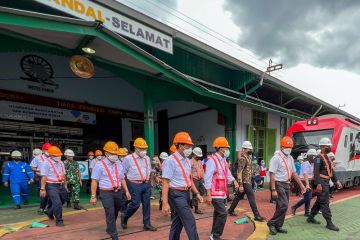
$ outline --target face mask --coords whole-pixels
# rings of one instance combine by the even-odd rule
[[[143,158],[146,156],[147,152],[147,150],[141,150],[143,151],[139,151],[139,155],[142,159]]]
[[[192,148],[185,149],[185,147],[183,151],[183,152],[185,156],[185,157],[189,157],[192,153]]]
[[[291,153],[292,149],[290,148],[286,148],[282,150],[285,155],[289,156]]]
[[[99,160],[103,159],[102,158],[102,156],[97,156],[96,158]]]
[[[53,157],[52,159],[57,162],[60,161],[61,161],[61,156],[57,157]]]
[[[70,156],[66,157],[68,161],[69,160],[72,161],[73,159],[73,157],[68,157]]]
[[[108,155],[107,157],[111,162],[115,162],[120,159],[118,157],[117,155]]]
[[[224,155],[227,159],[230,155],[230,150],[229,149],[225,149],[224,154]]]
[[[12,159],[16,162],[20,161],[20,159],[18,158],[14,158]]]
[[[265,164],[265,162],[263,161],[261,161],[261,165],[264,166]]]
[[[252,155],[252,151],[250,151],[246,153],[249,157],[250,156]]]
[[[93,156],[89,156],[89,160],[90,158],[91,160],[95,157]]]
[[[331,147],[327,146],[325,149],[325,153],[327,154],[331,152]]]

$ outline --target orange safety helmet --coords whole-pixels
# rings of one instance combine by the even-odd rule
[[[124,148],[120,148],[118,154],[119,156],[123,157],[127,156],[127,153]]]
[[[93,151],[89,151],[87,155],[90,156],[94,156],[94,152]]]
[[[103,154],[101,150],[96,150],[95,152],[95,156],[103,156]]]
[[[194,145],[190,136],[187,132],[180,132],[176,134],[173,141],[173,144],[182,144],[180,143],[185,144]]]
[[[145,139],[141,138],[136,138],[133,145],[134,147],[142,149],[147,149],[148,147],[147,143],[146,143]]]
[[[118,155],[119,151],[119,146],[117,145],[118,144],[112,141],[108,141],[108,143],[107,141],[103,148],[103,150],[109,153]]]
[[[61,148],[59,148],[56,146],[51,146],[48,148],[48,152],[49,156],[54,156],[59,157],[57,156],[62,156],[63,154],[60,149]]]
[[[218,137],[214,140],[213,145],[213,147],[218,148],[230,148],[230,146],[226,138],[224,137]]]
[[[293,144],[294,146],[292,138],[288,136],[286,136],[282,138],[280,142],[280,146],[284,148],[293,148]]]
[[[170,151],[174,153],[177,151],[176,147],[173,143],[170,147]]]

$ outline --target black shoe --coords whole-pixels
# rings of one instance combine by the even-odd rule
[[[281,228],[276,228],[277,233],[281,233],[286,234],[289,232],[285,229]]]
[[[193,212],[196,214],[198,214],[202,215],[203,213],[200,209],[197,209]]]
[[[66,206],[67,208],[71,208],[71,202],[67,202]]]
[[[310,215],[310,213],[309,212],[305,212],[304,215],[305,217],[309,217]]]
[[[24,200],[24,205],[29,205],[29,201],[27,199],[25,202]]]
[[[293,205],[291,208],[291,212],[293,216],[296,214],[296,209]]]
[[[335,231],[339,231],[339,228],[330,221],[330,222],[327,223],[326,228],[328,228],[330,230]]]
[[[60,222],[56,222],[56,226],[60,227],[64,227],[64,225],[63,221],[58,221]]]
[[[316,224],[320,224],[320,222],[315,219],[313,219],[315,218],[310,216],[307,218],[307,222],[309,223]]]
[[[227,213],[231,216],[235,216],[234,217],[239,215],[237,214],[236,213],[232,211],[233,212],[229,212]]]
[[[153,227],[150,223],[149,225],[145,225],[143,229],[146,231],[157,231],[157,228]]]
[[[37,210],[38,214],[43,215],[44,213],[44,209],[40,208],[39,208],[38,212]]]
[[[277,231],[274,225],[270,225],[268,222],[267,224],[269,228],[270,235],[276,235],[277,233]]]
[[[17,205],[13,208],[16,209],[21,209],[21,206],[19,205]]]
[[[334,198],[332,194],[328,197],[332,198],[330,199]]]
[[[121,226],[123,229],[127,229],[127,221],[124,220],[124,216],[122,216],[121,219]]]
[[[276,204],[276,202],[277,201],[273,200],[268,201],[273,204]]]
[[[257,216],[255,216],[254,219],[255,221],[262,222],[264,221],[264,217],[263,217],[259,215]]]
[[[80,204],[76,202],[75,204],[74,202],[74,207],[72,207],[76,210],[81,210],[82,209],[80,205],[78,205]]]

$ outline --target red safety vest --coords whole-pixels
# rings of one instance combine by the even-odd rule
[[[47,178],[47,182],[53,183],[56,182],[61,182],[65,181],[65,172],[63,164],[61,162],[59,163],[61,167],[61,175],[59,175],[59,174],[52,161],[53,160],[48,160],[48,161],[54,172],[57,178],[57,180]]]
[[[142,181],[148,181],[148,163],[146,158],[145,157],[146,171],[146,178],[144,178],[144,177],[141,170],[138,162],[134,155],[133,154],[131,155],[134,161],[140,176]]]
[[[112,185],[113,189],[120,189],[121,186],[120,181],[118,174],[118,167],[116,163],[115,164],[115,169],[116,185],[115,183],[112,175],[111,174],[109,169],[105,161],[106,160],[102,160],[101,162],[103,165],[109,179]]]
[[[192,176],[191,171],[191,167],[187,161],[185,162],[187,162],[190,169],[190,180],[187,176],[184,168],[178,157],[174,154],[173,155],[173,156],[180,168],[184,179],[187,186],[185,187],[190,188],[192,184],[191,182]]]

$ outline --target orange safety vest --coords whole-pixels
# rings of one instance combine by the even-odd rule
[[[184,179],[187,186],[185,187],[190,188],[192,184],[191,182],[192,176],[191,171],[191,167],[188,163],[188,165],[190,169],[190,180],[187,176],[184,168],[178,157],[174,154],[173,155],[173,156],[180,168]]]
[[[213,176],[212,183],[211,192],[211,196],[220,197],[226,197],[228,193],[228,186],[227,188],[228,182],[228,167],[226,162],[225,160],[224,167],[221,163],[220,159],[215,155],[214,155],[210,158],[212,158],[216,166],[216,170]],[[219,166],[221,166],[221,173],[219,167]]]
[[[288,177],[288,181],[289,180],[291,179],[291,175],[289,170],[288,165],[285,159],[284,158],[281,153],[279,154],[285,166]]]
[[[131,155],[134,161],[140,176],[142,181],[148,181],[148,163],[146,158],[145,157],[146,171],[146,178],[144,178],[144,177],[141,170],[138,162],[134,155],[133,154]]]
[[[105,160],[102,160],[101,162],[103,165],[109,179],[111,183],[114,190],[117,189],[117,190],[120,189],[121,183],[120,185],[120,180],[118,174],[118,167],[116,163],[115,164],[115,169],[116,185],[113,178],[107,165],[106,166]]]
[[[332,167],[330,167],[328,162],[324,155],[322,154],[320,154],[320,155],[323,160],[325,164],[328,175],[320,174],[320,177],[324,179],[329,179],[331,178],[333,173],[332,172]]]

